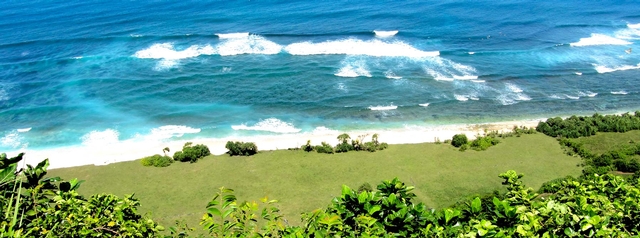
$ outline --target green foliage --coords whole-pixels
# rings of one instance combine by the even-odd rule
[[[468,139],[466,135],[464,134],[457,134],[453,136],[451,143],[454,147],[460,147],[468,143]]]
[[[491,146],[496,145],[500,142],[498,139],[492,136],[478,136],[477,138],[472,141],[469,145],[472,149],[480,151],[485,150]]]
[[[358,187],[357,193],[359,194],[363,192],[372,192],[373,190],[372,186],[370,186],[372,185],[368,183],[364,183]]]
[[[463,152],[467,150],[469,147],[469,145],[468,144],[464,144],[459,147],[459,151]]]
[[[302,150],[306,152],[310,152],[314,150],[314,148],[311,144],[310,140],[308,140],[306,144],[301,147]]]
[[[24,169],[16,170],[16,165],[22,158],[23,153],[8,160],[4,154],[0,160],[3,164],[0,173],[0,191],[2,195],[0,199],[1,215],[3,219],[0,219],[0,233],[2,237],[154,237],[164,229],[152,220],[143,217],[137,213],[138,201],[131,196],[127,196],[123,199],[109,194],[94,195],[87,199],[79,195],[76,191],[82,182],[75,179],[67,182],[57,178],[45,178],[49,164],[48,160],[43,161],[34,167],[28,164]]]
[[[320,153],[333,154],[334,152],[333,147],[327,143],[326,142],[322,142],[321,145],[316,146],[315,149],[318,153]]]
[[[174,161],[171,157],[164,155],[154,154],[156,155],[146,157],[141,160],[141,164],[144,166],[165,167],[170,166]]]
[[[192,146],[192,142],[187,142],[183,147],[183,151],[178,151],[174,153],[173,158],[174,160],[182,162],[188,162],[193,163],[197,162],[200,158],[202,158],[211,154],[209,149],[206,145],[200,144]]]
[[[580,117],[574,116],[564,119],[558,117],[554,118],[550,118],[545,122],[540,122],[537,127],[536,130],[550,136],[555,137],[574,138],[591,136],[596,134],[596,132],[626,132],[632,130],[640,130],[640,110],[633,115],[627,113],[620,115],[608,115],[604,116],[597,113],[590,117]]]
[[[254,142],[236,142],[228,141],[225,146],[225,148],[229,151],[226,153],[232,156],[250,156],[258,153],[258,149]]]
[[[541,187],[538,191],[538,193],[555,193],[560,190],[561,187],[563,183],[575,181],[579,181],[579,180],[571,176],[565,176],[567,177],[555,179],[544,183],[543,183]]]

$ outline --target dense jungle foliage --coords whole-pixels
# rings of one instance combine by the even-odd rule
[[[565,119],[559,118],[561,117],[550,118],[545,122],[540,122],[536,128],[536,130],[549,136],[556,137],[573,138],[584,137],[594,135],[598,132],[626,132],[632,130],[640,130],[640,111],[636,111],[634,115],[627,113],[619,115],[601,115],[597,113],[590,117],[574,116]]]

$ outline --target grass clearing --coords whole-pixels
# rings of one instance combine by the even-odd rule
[[[291,224],[299,224],[300,213],[326,207],[334,196],[339,195],[341,185],[345,184],[355,189],[366,181],[375,187],[380,181],[397,177],[409,185],[416,187],[415,192],[419,200],[431,207],[438,208],[450,205],[466,196],[490,192],[502,188],[498,174],[510,169],[525,174],[524,181],[526,185],[537,189],[543,182],[568,175],[578,176],[582,168],[575,166],[580,162],[580,158],[565,155],[556,140],[542,134],[534,134],[501,139],[501,143],[483,151],[472,151],[460,152],[451,145],[427,143],[420,144],[391,145],[387,150],[375,152],[352,152],[332,155],[300,151],[266,151],[250,157],[208,156],[194,164],[176,163],[167,168],[144,167],[137,161],[125,162],[101,166],[88,166],[51,170],[48,176],[59,176],[68,180],[74,178],[86,180],[78,192],[86,195],[104,192],[120,195],[135,193],[141,201],[141,212],[149,212],[155,220],[166,226],[173,225],[174,220],[185,220],[191,225],[197,224],[205,209],[207,203],[220,186],[234,189],[240,201],[247,200],[257,201],[264,196],[279,200],[279,207]]]
[[[640,130],[633,130],[635,131],[624,132],[626,133],[606,132],[599,132],[593,136],[574,139],[575,141],[583,143],[586,149],[593,153],[597,154],[601,154],[608,151],[615,150],[619,149],[629,144],[630,141],[640,142]]]

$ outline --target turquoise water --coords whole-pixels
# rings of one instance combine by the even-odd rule
[[[221,137],[308,132],[320,129],[345,130],[485,122],[600,112],[614,112],[639,109],[640,48],[636,49],[640,38],[640,2],[564,1],[560,3],[531,1],[443,1],[437,4],[418,1],[315,2],[307,1],[207,2],[182,2],[146,1],[120,2],[84,1],[80,2],[10,1],[0,11],[0,150],[36,149],[154,137],[168,140],[203,137]]]

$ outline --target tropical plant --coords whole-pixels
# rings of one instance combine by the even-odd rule
[[[146,157],[142,159],[141,160],[141,164],[144,166],[165,167],[170,166],[174,161],[175,160],[170,157],[165,155],[154,154],[156,155]]]
[[[188,142],[184,144],[183,149],[182,151],[178,151],[174,153],[173,158],[174,160],[182,162],[187,162],[194,163],[198,160],[206,156],[211,155],[209,148],[205,145],[202,144],[192,145],[192,142]]]
[[[235,141],[237,142],[228,141],[224,147],[228,150],[227,154],[231,156],[250,156],[256,154],[258,151],[258,149],[254,142],[241,142]]]
[[[455,147],[460,147],[468,143],[468,139],[466,135],[464,134],[457,134],[452,137],[451,144],[452,145]]]

